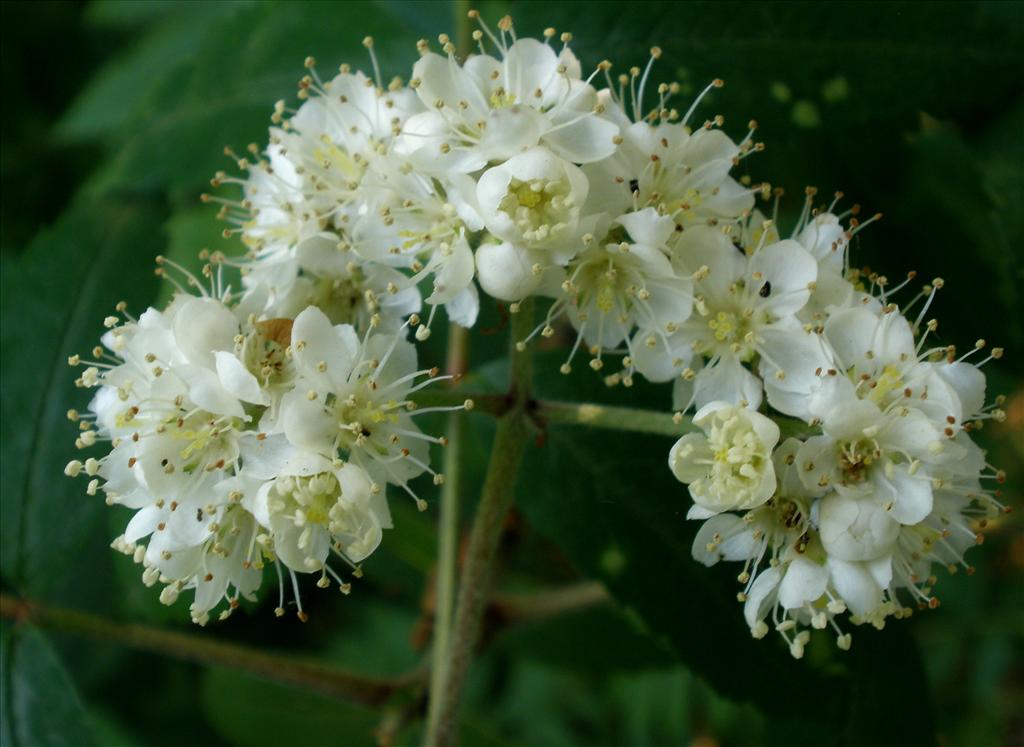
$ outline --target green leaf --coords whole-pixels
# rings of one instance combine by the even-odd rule
[[[95,742],[85,711],[70,678],[45,636],[34,627],[4,622],[0,631],[0,680],[3,692],[0,698],[0,746],[8,747],[88,747]]]
[[[955,263],[956,273],[947,271],[949,292],[939,295],[935,310],[944,339],[965,345],[977,338],[1000,334],[991,344],[1018,347],[1024,342],[1024,311],[1018,287],[1024,278],[1024,259],[1016,248],[1024,239],[1024,170],[1024,148],[1018,134],[1024,123],[1024,103],[1018,103],[1014,110],[992,124],[984,133],[969,139],[948,124],[925,119],[921,132],[910,140],[911,163],[908,170],[906,192],[899,204],[909,224],[921,227],[901,237],[906,248],[904,261],[918,267],[935,267],[934,256],[946,258],[949,266]],[[978,314],[957,314],[955,310],[968,300],[976,307]],[[976,297],[977,288],[988,289],[982,297]],[[971,262],[958,261],[969,251]]]
[[[928,690],[913,643],[897,623],[884,633],[862,628],[853,630],[855,651],[846,657],[835,649],[831,634],[814,633],[811,654],[795,661],[776,638],[752,640],[736,598],[738,568],[725,563],[709,570],[692,559],[690,549],[699,523],[685,520],[690,498],[665,465],[671,438],[592,431],[581,428],[549,429],[540,446],[528,452],[524,475],[562,475],[566,478],[524,480],[517,502],[534,526],[564,549],[582,573],[602,581],[624,609],[643,624],[645,631],[728,700],[756,705],[768,718],[772,739],[779,743],[864,744],[932,744],[934,731],[928,708]],[[642,386],[609,392],[589,370],[561,378],[551,355],[541,355],[537,361],[539,397],[548,398],[597,399],[617,395],[628,404],[664,409],[665,388]],[[913,730],[882,732],[862,716],[877,708],[878,694],[897,686],[904,707],[915,714]],[[888,673],[899,670],[902,680],[896,686]],[[848,723],[848,738],[834,726]]]
[[[126,300],[131,311],[141,312],[154,295],[155,283],[149,259],[155,248],[153,227],[160,224],[160,209],[142,202],[81,202],[54,226],[43,231],[20,258],[4,257],[2,307],[4,321],[1,340],[4,389],[2,404],[2,548],[0,558],[4,578],[30,595],[39,595],[72,576],[87,542],[98,537],[100,512],[108,510],[100,496],[86,497],[84,481],[72,481],[63,475],[64,464],[83,455],[74,449],[75,426],[63,416],[70,406],[84,410],[90,395],[72,385],[77,372],[67,367],[67,356],[77,352],[88,358],[103,331],[102,322],[119,300]]]
[[[500,632],[494,642],[497,651],[504,652],[513,657],[536,661],[550,666],[598,676],[620,671],[662,667],[672,654],[639,629],[642,624],[615,607],[608,606],[571,613],[533,623],[519,623],[510,629]],[[601,656],[594,656],[594,651],[602,651]]]
[[[300,692],[222,669],[209,669],[202,674],[201,697],[204,714],[225,742],[240,747],[279,747],[284,744],[323,745],[336,743],[371,744],[373,731],[380,717],[371,710]]]
[[[56,126],[56,135],[63,140],[73,142],[114,137],[116,131],[134,120],[146,117],[159,118],[159,111],[152,108],[151,94],[161,82],[179,73],[198,51],[219,20],[238,12],[243,5],[236,3],[175,3],[154,5],[147,10],[158,15],[160,22],[147,24],[149,32],[143,34],[131,48],[110,60],[78,95]],[[120,12],[130,7],[137,13],[136,2],[104,6]],[[104,17],[100,22],[110,25],[115,20]],[[117,17],[117,21],[124,23],[133,20]]]
[[[546,25],[573,32],[573,47],[587,71],[605,58],[613,62],[612,76],[646,64],[652,44],[662,47],[663,55],[654,65],[644,107],[657,103],[656,84],[676,80],[683,90],[668,103],[682,114],[701,90],[717,77],[727,81],[724,89],[710,93],[692,118],[696,126],[722,113],[726,132],[742,138],[752,118],[760,124],[756,139],[767,141],[767,151],[743,162],[738,173],[749,173],[756,182],[767,178],[797,194],[807,184],[819,184],[828,195],[837,188],[877,209],[886,209],[880,198],[893,192],[895,174],[906,157],[903,134],[915,129],[919,112],[967,123],[993,116],[1009,108],[1019,91],[1019,70],[1024,68],[1024,16],[1014,4],[958,2],[935,4],[889,2],[871,7],[869,14],[861,3],[846,1],[817,5],[805,3],[677,2],[644,2],[642,12],[624,13],[619,2],[589,2],[584,14],[572,3],[514,2],[510,8],[520,35],[537,35]],[[1016,12],[997,13],[992,6],[1014,7]]]
[[[91,188],[197,190],[218,170],[232,166],[222,153],[226,143],[241,149],[249,142],[264,143],[274,102],[282,98],[295,103],[296,82],[306,71],[301,67],[306,56],[315,56],[322,75],[331,76],[342,61],[352,62],[354,67],[370,70],[369,58],[361,43],[365,35],[375,36],[375,50],[387,80],[394,74],[406,74],[415,56],[415,40],[424,33],[422,15],[386,14],[373,2],[320,3],[291,2],[252,4],[210,23],[210,31],[183,68],[153,87],[147,110],[131,121],[131,127],[121,129],[122,138],[113,160],[98,174]],[[449,25],[448,5],[435,6],[435,34]]]

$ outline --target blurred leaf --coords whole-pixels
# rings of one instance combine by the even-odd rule
[[[156,24],[164,17],[174,12],[182,3],[172,0],[93,0],[86,9],[86,15],[89,25],[94,27],[135,28],[150,24]],[[235,0],[240,3],[246,0]]]
[[[203,673],[201,692],[203,712],[226,743],[243,747],[279,747],[285,743],[314,746],[336,744],[342,740],[350,744],[372,744],[371,734],[380,717],[371,710],[296,691],[222,669],[210,669]]]
[[[855,653],[850,656],[850,678],[851,685],[845,729],[846,745],[918,745],[934,747],[937,743],[935,725],[927,679],[914,641],[905,625],[893,620],[882,632],[865,627],[854,632]],[[897,718],[878,718],[895,708],[899,710]]]
[[[941,3],[889,2],[866,7],[858,2],[809,3],[693,2],[650,1],[638,6],[642,12],[624,12],[620,2],[590,2],[582,14],[576,5],[531,1],[510,3],[519,34],[538,34],[546,25],[573,32],[573,47],[587,71],[604,58],[614,62],[613,74],[647,62],[652,44],[664,50],[652,73],[652,82],[678,80],[683,91],[668,104],[685,113],[695,95],[717,77],[728,82],[724,89],[710,93],[693,117],[696,125],[723,113],[726,131],[741,138],[751,118],[759,121],[758,139],[767,140],[768,150],[743,164],[739,170],[795,191],[807,184],[820,184],[827,195],[839,187],[856,200],[870,201],[870,210],[885,209],[879,201],[893,187],[893,175],[905,157],[902,135],[916,128],[918,112],[966,123],[1004,112],[1022,90],[1019,72],[1024,66],[1024,16],[1018,3],[947,2]],[[1016,11],[995,15],[988,5],[1012,6]],[[648,86],[648,107],[656,103],[652,87]],[[806,115],[811,107],[820,121],[812,122]],[[787,90],[790,95],[773,97],[773,91]]]
[[[150,204],[129,202],[80,203],[54,226],[43,231],[19,259],[4,257],[2,305],[3,317],[2,345],[4,394],[2,401],[2,549],[0,553],[4,578],[31,595],[40,594],[64,579],[84,545],[100,527],[99,518],[105,507],[102,498],[85,496],[84,483],[63,477],[63,466],[72,458],[82,456],[74,450],[75,428],[63,415],[70,406],[84,410],[90,395],[72,386],[76,373],[67,367],[67,356],[78,351],[88,358],[102,331],[102,322],[119,300],[127,300],[129,308],[137,311],[151,300],[156,286],[150,264],[139,257],[139,248],[154,245],[153,226],[160,223],[160,212]]]
[[[617,671],[664,667],[672,654],[638,629],[640,625],[614,606],[608,605],[539,621],[519,623],[499,634],[494,643],[497,650],[518,658],[537,661],[549,666],[586,673],[592,676],[606,676]],[[595,656],[594,651],[601,651],[601,656]]]
[[[866,743],[868,733],[873,744],[896,743],[929,745],[933,740],[927,703],[928,691],[914,647],[904,631],[879,633],[858,629],[853,636],[858,650],[846,660],[833,652],[830,639],[821,662],[811,655],[800,661],[792,659],[777,639],[752,640],[735,597],[737,568],[724,564],[708,570],[693,560],[689,551],[698,523],[685,521],[689,498],[665,465],[671,439],[633,434],[614,434],[614,449],[607,433],[571,428],[548,430],[540,447],[528,452],[525,475],[566,475],[563,480],[524,480],[518,495],[519,505],[536,528],[561,545],[584,574],[601,580],[624,608],[643,622],[647,631],[722,695],[736,702],[750,702],[771,716],[772,736],[781,743]],[[851,717],[876,707],[877,694],[893,686],[885,674],[893,665],[916,685],[898,688],[905,708],[917,714],[911,733],[876,734],[871,726],[863,736],[855,731],[865,719]],[[551,398],[600,399],[603,385],[589,370],[561,378],[551,355],[538,358],[538,396]],[[635,404],[664,409],[661,389],[642,386],[616,392]],[[850,720],[853,736],[845,742],[831,724]],[[804,705],[815,702],[812,714]]]
[[[413,670],[421,661],[423,652],[417,651],[412,647],[411,634],[419,616],[414,607],[385,602],[368,595],[358,598],[347,599],[346,619],[334,630],[331,641],[321,657],[348,671],[373,676],[401,675]]]
[[[241,3],[159,3],[149,5],[131,2],[100,5],[101,11],[93,11],[94,20],[108,25],[148,21],[147,30],[130,49],[109,61],[79,94],[56,126],[56,135],[69,142],[115,137],[117,130],[132,121],[142,118],[159,118],[160,112],[151,108],[151,92],[161,83],[187,66],[218,21],[237,12],[243,7]],[[158,15],[160,23],[153,23],[152,15]]]
[[[512,743],[548,747],[676,747],[700,744],[703,737],[720,744],[763,744],[763,719],[751,706],[738,706],[716,696],[694,676],[677,666],[648,671],[613,674],[597,677],[568,672],[550,663],[513,658],[497,660],[491,651],[472,676],[467,695],[467,711],[464,720],[464,743],[471,746],[484,743],[468,739],[468,726],[481,720]]]
[[[217,170],[231,165],[222,153],[225,143],[242,148],[249,142],[264,143],[274,102],[279,99],[293,100],[297,80],[304,74],[303,61],[309,55],[316,57],[321,74],[330,77],[347,54],[358,68],[370,70],[369,60],[361,42],[365,35],[373,35],[385,76],[405,74],[415,57],[415,40],[423,34],[423,13],[389,15],[374,2],[293,2],[251,4],[210,23],[208,33],[185,67],[153,88],[150,111],[160,116],[139,115],[123,133],[124,138],[113,159],[91,185],[96,191],[110,188],[190,190],[203,185]],[[449,4],[430,4],[433,19],[439,24],[435,33],[451,25]]]
[[[926,120],[923,131],[911,140],[912,161],[906,180],[906,194],[899,207],[911,224],[922,228],[894,237],[908,248],[900,262],[928,268],[937,275],[935,256],[946,258],[954,298],[938,297],[936,316],[943,322],[939,329],[944,341],[967,345],[979,336],[987,337],[994,332],[990,319],[998,316],[999,345],[1019,345],[1024,337],[1024,312],[1018,287],[1024,278],[1024,261],[1012,245],[1024,239],[1024,223],[1020,212],[1024,207],[1024,176],[1019,165],[1024,162],[1024,148],[1019,141],[1020,128],[1024,126],[1024,104],[991,128],[986,149],[972,145],[948,125]],[[979,314],[961,315],[953,312],[960,300],[976,295]],[[977,288],[986,288],[987,294],[974,294]],[[892,268],[894,275],[908,267]],[[986,322],[979,327],[979,316]],[[968,254],[972,261],[962,261]]]
[[[5,621],[0,630],[0,680],[3,692],[0,701],[0,745],[7,747],[87,747],[95,742],[87,716],[71,681],[53,649],[41,632],[31,626],[10,624]]]

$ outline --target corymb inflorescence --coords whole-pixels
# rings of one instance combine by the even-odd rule
[[[304,620],[297,573],[347,591],[392,524],[389,500],[409,500],[426,509],[415,478],[445,482],[431,465],[430,448],[447,440],[421,431],[416,418],[426,412],[469,409],[472,400],[423,403],[423,388],[451,377],[419,362],[417,351],[441,316],[464,328],[475,326],[482,304],[504,302],[514,314],[531,298],[546,302],[538,320],[517,332],[518,351],[562,328],[568,340],[559,370],[570,375],[578,356],[610,386],[633,384],[636,376],[665,385],[665,411],[675,411],[681,437],[668,453],[669,468],[693,498],[688,518],[702,522],[692,552],[699,563],[735,563],[744,617],[755,638],[776,630],[799,658],[813,629],[829,629],[842,650],[852,646],[851,625],[884,623],[937,604],[935,570],[971,569],[964,557],[989,517],[1001,511],[998,471],[971,437],[986,421],[1003,419],[1000,398],[988,405],[983,364],[1003,353],[980,339],[964,354],[936,342],[931,303],[944,284],[937,278],[915,293],[913,272],[899,285],[853,264],[851,240],[871,222],[808,189],[801,214],[784,231],[778,216],[781,191],[737,173],[739,164],[762,149],[753,120],[731,137],[721,116],[699,117],[704,97],[724,85],[717,79],[685,107],[675,108],[679,85],[651,81],[662,51],[654,47],[646,64],[613,76],[613,62],[582,63],[570,49],[571,35],[546,28],[539,39],[519,38],[507,16],[493,30],[473,11],[475,50],[463,56],[445,34],[437,52],[424,40],[408,77],[385,81],[369,37],[370,70],[323,75],[307,58],[296,105],[274,104],[266,145],[227,151],[234,168],[215,174],[210,195],[240,246],[236,256],[208,255],[200,278],[164,258],[156,270],[178,289],[171,303],[135,318],[121,305],[91,357],[74,356],[79,385],[95,392],[87,412],[68,414],[80,427],[76,445],[105,453],[68,464],[66,474],[88,476],[88,490],[133,513],[113,547],[133,557],[169,605],[185,592],[199,624],[258,594],[267,565],[279,577],[278,615],[291,603]]]

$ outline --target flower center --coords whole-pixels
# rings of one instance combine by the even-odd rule
[[[329,394],[327,404],[330,412],[337,420],[340,433],[341,444],[348,449],[355,447],[365,448],[373,439],[380,425],[398,423],[398,416],[395,411],[401,406],[395,399],[384,402],[375,401],[372,397],[354,393],[343,399],[338,399],[331,402]],[[385,454],[389,451],[386,443],[379,443],[374,446],[380,454]]]
[[[354,157],[336,144],[325,134],[321,136],[319,146],[313,149],[312,157],[316,164],[332,176],[338,175],[343,183],[358,182],[362,177],[366,169],[366,160],[358,156]]]
[[[526,181],[513,179],[505,195],[499,204],[499,209],[510,217],[527,241],[542,241],[564,230],[571,217],[571,211],[574,206],[568,183],[563,181],[537,179]]]
[[[341,488],[335,476],[326,472],[307,477],[285,477],[278,480],[273,487],[277,494],[286,501],[282,508],[289,509],[288,503],[292,501],[296,526],[302,526],[308,523],[320,526],[326,526],[330,523],[331,513],[341,496]]]
[[[863,482],[867,477],[871,467],[881,456],[881,449],[873,439],[864,438],[854,442],[846,442],[839,445],[839,465],[844,477],[844,484]]]
[[[759,485],[766,465],[767,455],[765,447],[749,423],[737,415],[722,417],[716,414],[708,439],[708,444],[712,454],[712,462],[708,482],[697,489],[712,495],[729,496],[731,500],[742,502],[748,499],[751,491]]]
[[[266,387],[287,383],[289,368],[286,353],[291,337],[292,319],[279,318],[258,322],[255,331],[246,336],[242,350],[242,360],[248,371],[258,378]]]
[[[490,95],[490,104],[492,109],[499,109],[513,106],[516,102],[516,98],[515,94],[509,93],[503,88],[498,88]]]
[[[755,354],[754,336],[753,330],[762,319],[755,319],[756,312],[748,313],[738,312],[732,309],[723,309],[709,315],[707,319],[707,325],[712,349],[722,353],[731,353],[737,355],[741,361],[749,361]]]
[[[869,388],[864,399],[868,399],[876,404],[880,404],[884,402],[892,392],[903,389],[903,382],[900,370],[891,365],[886,365],[882,373],[875,381],[868,382]]]
[[[181,468],[188,474],[205,467],[214,462],[228,449],[225,436],[233,431],[240,422],[233,418],[225,417],[220,418],[205,411],[198,411],[186,418],[169,418],[164,425],[167,433],[173,438],[184,442],[178,455],[184,463]]]
[[[359,314],[365,309],[364,296],[361,286],[362,278],[355,276],[344,278],[319,277],[315,279],[308,303],[321,309],[333,324],[355,324],[360,321]]]
[[[716,341],[724,343],[740,342],[748,329],[744,319],[732,312],[720,311],[708,320],[708,325]]]

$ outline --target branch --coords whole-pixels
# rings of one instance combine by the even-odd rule
[[[487,615],[496,617],[501,627],[521,623],[539,622],[561,615],[586,609],[609,602],[610,598],[603,584],[593,581],[584,581],[569,586],[533,592],[497,593],[492,596]]]
[[[587,403],[545,402],[536,402],[534,413],[536,418],[543,424],[566,425],[577,425],[671,436],[680,436],[695,429],[691,418],[681,417],[675,414],[624,407]]]
[[[465,414],[461,411],[455,411],[448,416],[447,431],[448,444],[444,453],[444,472],[446,480],[441,489],[438,525],[438,551],[430,682],[430,692],[437,692],[443,687],[448,675],[455,601],[461,489],[462,447]],[[459,377],[467,369],[467,330],[452,323],[449,328],[448,353],[448,373]],[[429,699],[428,723],[435,723],[439,715],[437,711],[440,702],[436,699]]]
[[[550,425],[573,425],[677,437],[695,430],[691,416],[659,411],[594,403],[581,403],[535,400],[526,402],[526,409],[541,428]],[[459,404],[468,399],[472,399],[477,411],[500,417],[513,407],[512,395],[478,394],[455,391],[439,391],[416,395],[420,406],[446,406]],[[774,414],[773,419],[780,427],[783,438],[792,437],[805,438],[813,434],[811,427],[799,419]]]
[[[0,617],[108,642],[115,642],[127,647],[206,665],[212,664],[247,673],[286,685],[293,686],[328,697],[373,707],[381,707],[397,690],[422,682],[423,672],[417,671],[395,678],[375,678],[358,675],[313,662],[299,660],[209,638],[142,625],[118,623],[89,613],[25,600],[0,594]]]
[[[415,399],[418,408],[435,407],[443,407],[460,405],[468,399],[473,401],[473,411],[499,417],[509,410],[510,404],[508,396],[504,394],[463,392],[457,388],[442,388],[437,386],[415,393]]]
[[[457,737],[459,705],[470,662],[481,632],[483,614],[491,589],[493,565],[505,518],[513,500],[516,480],[525,452],[529,434],[528,420],[525,410],[530,394],[532,369],[530,351],[517,351],[513,344],[508,399],[510,409],[499,419],[480,501],[475,515],[459,587],[458,602],[451,639],[450,657],[442,679],[431,692],[430,716],[424,740],[425,747],[447,747],[455,743]],[[524,339],[532,321],[532,300],[527,300],[512,318],[511,341]]]

